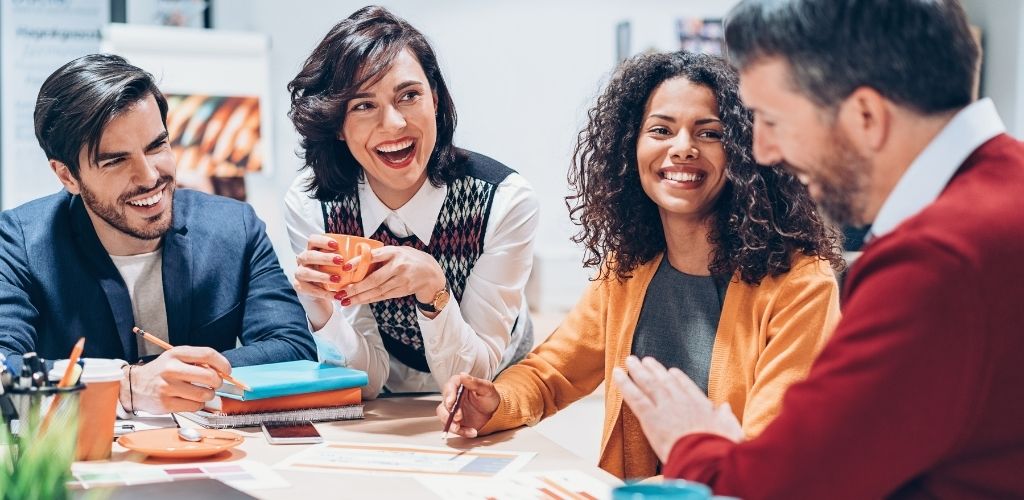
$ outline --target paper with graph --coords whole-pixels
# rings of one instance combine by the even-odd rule
[[[431,447],[408,445],[327,442],[306,449],[282,461],[276,467],[286,469],[325,472],[370,474],[377,473],[390,475],[399,474],[473,477],[499,477],[518,471],[532,459],[535,453],[485,450],[462,450],[444,447]]]

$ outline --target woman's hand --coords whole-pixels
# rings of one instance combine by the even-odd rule
[[[438,263],[431,255],[413,248],[404,246],[386,246],[372,251],[371,271],[362,281],[348,285],[335,296],[345,306],[371,303],[389,299],[414,295],[419,302],[426,303],[432,302],[437,292],[444,288],[446,281],[443,271]],[[353,267],[357,266],[362,256],[351,259],[348,263]]]
[[[460,384],[464,386],[461,402],[455,414],[449,431],[466,438],[472,438],[477,437],[479,430],[490,420],[500,403],[500,396],[492,382],[462,373],[450,378],[442,389],[442,401],[436,409],[436,414],[444,426],[448,421],[450,410],[455,402],[457,391]]]
[[[319,270],[319,265],[340,266],[345,264],[344,259],[335,252],[339,246],[337,242],[323,234],[311,234],[308,239],[306,249],[296,257],[297,267],[294,276],[293,286],[301,298],[311,325],[315,331],[320,329],[330,318],[333,312],[331,301],[336,297],[336,293],[325,289],[324,285],[330,283],[337,283],[341,281],[341,276],[323,272]]]

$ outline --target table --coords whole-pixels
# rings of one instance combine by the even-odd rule
[[[440,399],[438,395],[429,396],[384,398],[365,402],[365,419],[359,420],[317,423],[317,428],[326,441],[407,444],[426,446],[443,446],[441,424],[435,415],[435,409]],[[391,477],[349,474],[335,474],[290,470],[275,470],[291,485],[286,488],[252,490],[247,492],[260,498],[298,500],[308,500],[326,497],[333,498],[438,498],[412,477],[398,475]],[[612,485],[619,483],[618,479],[551,441],[531,428],[520,428],[474,439],[452,437],[447,442],[450,447],[537,452],[523,471],[576,470]],[[251,460],[272,465],[312,445],[269,445],[258,428],[234,429],[245,437],[245,443],[232,450],[231,455],[217,456],[213,461],[228,463],[239,460]],[[147,459],[116,444],[109,465],[116,468],[118,462],[139,461],[146,463],[169,463]]]

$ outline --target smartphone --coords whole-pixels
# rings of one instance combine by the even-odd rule
[[[261,426],[264,434],[267,440],[270,444],[310,444],[323,442],[323,438],[318,432],[314,425],[309,421],[303,421],[299,422],[264,422]]]

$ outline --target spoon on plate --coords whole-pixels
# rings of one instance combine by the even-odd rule
[[[200,442],[204,440],[221,440],[234,441],[239,438],[234,437],[218,436],[205,436],[197,430],[193,428],[178,428],[177,433],[180,439],[191,442]]]
[[[191,442],[199,442],[203,440],[203,436],[194,428],[178,428],[177,435],[183,440]]]

